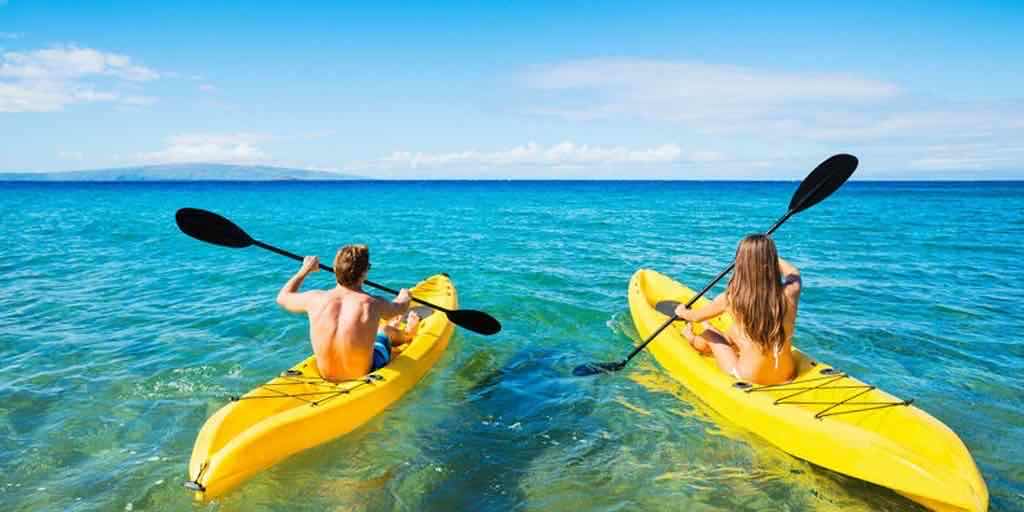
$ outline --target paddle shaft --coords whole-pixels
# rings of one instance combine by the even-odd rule
[[[674,315],[667,320],[643,343],[634,349],[621,363],[622,365],[626,364],[640,352],[662,332],[666,328],[675,321],[680,320],[678,316]],[[735,260],[730,265],[707,284],[704,288],[684,305],[688,309],[698,300],[703,296],[713,287],[726,275],[735,268]],[[770,235],[796,212],[790,210],[775,223],[765,234]]]
[[[253,240],[252,244],[278,254],[294,259],[298,261],[303,261],[304,257],[276,247],[262,242],[258,240]],[[365,279],[364,284],[382,291],[397,295],[399,291],[376,283]],[[451,313],[451,310],[411,296],[411,300],[424,305],[446,313]],[[334,274],[334,268],[321,263],[319,267],[324,270]]]

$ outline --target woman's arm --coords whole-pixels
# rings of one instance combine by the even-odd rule
[[[783,277],[783,283],[784,291],[789,298],[796,304],[802,287],[802,282],[799,269],[779,256],[778,261],[780,272]]]
[[[677,317],[689,322],[699,322],[713,318],[718,316],[725,312],[728,304],[727,293],[724,292],[719,295],[709,304],[696,310],[687,309],[682,303],[676,308],[675,313]]]

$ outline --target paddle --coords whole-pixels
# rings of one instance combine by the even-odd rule
[[[182,208],[177,211],[175,216],[177,224],[183,233],[201,241],[230,248],[245,248],[251,246],[257,246],[278,254],[300,261],[303,257],[254,239],[238,226],[229,220],[215,213],[195,208]],[[483,335],[492,335],[501,331],[501,325],[495,318],[484,312],[473,310],[451,310],[412,296],[414,301],[444,313],[454,324]],[[365,285],[393,294],[399,294],[397,290],[366,280]],[[333,268],[320,263],[321,269],[334,273]]]
[[[858,165],[857,157],[846,154],[837,154],[827,159],[817,166],[804,180],[793,195],[787,211],[765,234],[770,235],[787,220],[792,216],[815,205],[825,199],[847,181]],[[673,322],[680,319],[674,315],[638,346],[623,361],[588,363],[578,366],[572,371],[575,376],[587,376],[599,373],[609,373],[621,370],[659,334]],[[736,266],[734,261],[688,302],[684,307],[689,308]]]

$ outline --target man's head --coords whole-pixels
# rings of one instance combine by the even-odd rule
[[[354,287],[361,284],[370,268],[368,246],[361,244],[345,245],[338,251],[334,260],[334,266],[337,283],[342,286],[349,287]]]

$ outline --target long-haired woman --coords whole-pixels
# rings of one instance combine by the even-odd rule
[[[720,368],[738,379],[759,384],[773,384],[788,381],[794,376],[795,364],[791,349],[801,285],[800,270],[778,256],[775,244],[770,237],[762,234],[754,234],[743,238],[737,247],[734,272],[726,291],[702,308],[690,311],[681,305],[676,308],[676,316],[689,322],[683,331],[693,348],[704,354],[713,355]],[[726,312],[730,313],[735,321],[724,333],[709,326],[705,321]],[[700,325],[695,331],[694,324]]]

